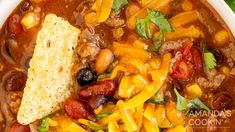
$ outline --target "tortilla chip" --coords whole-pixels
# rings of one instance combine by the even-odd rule
[[[76,28],[71,25],[66,21],[64,19],[60,18],[53,14],[48,14],[45,19],[41,30],[39,31],[33,56],[30,62],[30,67],[28,73],[28,77],[24,91],[22,100],[21,105],[18,112],[17,119],[19,123],[24,124],[28,124],[44,117],[52,113],[61,108],[62,103],[70,96],[71,92],[71,87],[73,84],[73,80],[71,70],[75,62],[75,54],[74,50],[76,46],[78,41],[78,37],[80,30]]]

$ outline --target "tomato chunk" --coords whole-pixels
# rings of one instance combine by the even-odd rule
[[[202,54],[200,50],[196,47],[192,46],[192,44],[185,44],[180,50],[182,57],[177,61],[176,61],[174,65],[171,73],[170,74],[171,77],[176,80],[180,80],[185,81],[190,79],[190,77],[192,77],[194,73],[201,73],[203,71],[203,67]]]
[[[8,20],[7,27],[8,31],[11,37],[18,37],[23,31],[23,29],[21,23],[20,24],[21,19],[20,15],[15,13],[16,14],[12,14],[9,18]]]
[[[179,80],[188,80],[191,76],[193,73],[193,65],[191,63],[187,63],[183,60],[178,62],[177,62],[174,68],[173,67],[173,72],[170,74],[172,78]]]
[[[190,51],[191,51],[192,57],[192,63],[194,66],[194,68],[195,72],[200,73],[203,71],[203,64],[202,53],[198,48],[194,47],[192,47]]]
[[[10,132],[30,132],[30,129],[28,125],[22,125],[16,121],[16,122],[13,123],[10,129]]]

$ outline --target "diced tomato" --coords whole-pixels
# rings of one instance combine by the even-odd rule
[[[30,132],[30,129],[28,125],[22,125],[16,121],[16,122],[13,123],[10,129],[10,132]]]
[[[194,73],[198,73],[202,72],[203,68],[202,54],[200,50],[192,45],[193,44],[185,44],[180,50],[180,51],[182,54],[182,58],[177,61],[174,66],[172,70],[172,74],[171,72],[170,75],[173,79],[186,81],[187,79],[188,81],[193,74]]]
[[[193,65],[191,63],[187,63],[183,60],[181,61],[180,61],[176,63],[174,69],[173,67],[173,72],[169,75],[173,78],[179,80],[188,80],[191,76],[193,73]]]
[[[192,47],[193,44],[187,44],[183,45],[183,47],[181,48],[182,56],[183,54],[183,59],[187,60],[191,60],[192,57],[190,51]]]
[[[194,47],[192,47],[190,51],[191,51],[192,57],[192,64],[194,65],[194,69],[197,73],[201,73],[203,70],[203,64],[202,53],[198,48]]]
[[[21,20],[20,15],[15,13],[16,14],[12,14],[9,18],[8,20],[7,27],[8,31],[11,37],[17,37],[23,32],[23,28],[20,22]]]

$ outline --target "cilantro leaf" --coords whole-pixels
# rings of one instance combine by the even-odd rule
[[[123,7],[127,5],[128,4],[128,0],[114,0],[113,7],[112,5],[112,10],[113,12],[117,12],[121,10],[122,8]]]
[[[151,34],[150,27],[149,18],[147,17],[144,19],[136,18],[136,31],[138,34],[146,39],[150,39],[151,38]]]
[[[40,125],[38,129],[39,131],[40,132],[48,132],[49,130],[49,124],[48,119],[53,117],[55,115],[51,114],[43,118]]]
[[[157,100],[153,98],[151,98],[147,101],[150,103],[152,103],[158,105],[162,105],[167,103],[168,98],[166,97],[165,96],[163,100]]]
[[[177,100],[176,109],[181,111],[184,110],[189,109],[187,108],[192,109],[203,109],[209,111],[211,110],[204,104],[203,103],[199,98],[192,99],[192,100],[184,98],[184,97],[180,95],[176,89],[175,87],[174,91],[177,97]]]
[[[172,32],[173,30],[172,25],[171,27],[170,23],[163,13],[159,12],[160,11],[155,11],[152,9],[147,9],[147,13],[148,13],[146,17],[144,18],[138,18],[137,16],[136,23],[136,31],[138,34],[146,39],[150,39],[153,43],[153,47],[154,51],[158,51],[159,50],[161,46],[164,41],[164,33],[167,32]],[[160,31],[160,35],[159,35],[154,38],[153,37],[151,31],[151,26],[150,28],[151,22],[158,27]]]
[[[176,106],[177,110],[183,110],[187,109],[188,100],[179,94],[177,90],[176,89],[175,87],[174,91],[177,97],[177,102]]]
[[[100,114],[99,114],[95,116],[97,120],[99,120],[111,114],[112,113],[102,113]]]
[[[201,50],[202,48],[203,53],[203,57],[205,66],[207,70],[213,69],[217,66],[217,62],[215,58],[213,53],[212,53],[208,50],[207,43],[205,42],[201,42],[200,45]]]
[[[148,15],[149,15],[151,19],[150,19],[152,23],[155,23],[153,24],[157,25],[161,32],[172,32],[173,30],[173,29],[170,23],[163,13],[154,11],[153,9],[147,9]]]
[[[148,100],[149,103],[152,103],[158,105],[166,104],[168,100],[168,98],[166,97],[164,97],[164,93],[163,89],[159,89],[159,91],[149,99]]]
[[[212,69],[213,69],[217,66],[215,57],[214,57],[213,53],[212,53],[208,51],[203,53],[205,65],[207,70]]]
[[[191,101],[188,105],[189,108],[192,109],[204,109],[208,111],[210,111],[210,110],[206,105],[202,103],[200,99],[196,98],[192,100]]]
[[[153,51],[159,51],[159,50],[161,47],[164,41],[164,32],[160,31],[160,33],[157,37],[156,35],[155,38],[153,40],[153,44],[154,48],[153,46]]]
[[[88,127],[92,130],[96,132],[100,130],[107,130],[107,127],[105,126],[96,126],[89,122],[88,123]]]

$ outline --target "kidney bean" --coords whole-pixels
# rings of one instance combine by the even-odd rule
[[[11,37],[18,37],[23,31],[22,25],[20,24],[21,18],[19,14],[15,13],[16,14],[12,14],[9,18],[8,20],[7,27],[8,31]]]
[[[25,74],[23,72],[19,71],[15,71],[13,72],[12,72],[10,76],[5,80],[4,86],[7,92],[8,91],[22,91],[24,89],[27,78]]]
[[[64,105],[64,109],[67,115],[72,118],[75,119],[83,118],[87,119],[90,114],[91,116],[91,111],[90,107],[83,102],[84,101],[73,99],[69,99],[65,101]]]
[[[10,129],[10,132],[30,132],[30,127],[27,125],[22,125],[16,121],[16,122],[13,123]]]
[[[99,95],[97,96],[93,96],[89,99],[88,104],[92,107],[90,108],[95,109],[104,104],[107,100],[107,98],[103,97],[105,96]]]
[[[87,86],[81,89],[78,94],[81,99],[89,100],[92,96],[102,95],[106,97],[112,95],[116,88],[116,84],[115,81],[111,80],[106,80],[104,81],[95,83]]]
[[[218,95],[213,102],[212,105],[214,109],[219,110],[228,109],[232,107],[233,101],[231,96],[227,94],[223,93],[223,94]]]

